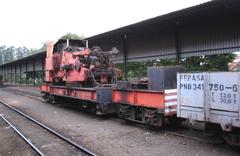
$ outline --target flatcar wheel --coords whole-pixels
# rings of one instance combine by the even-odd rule
[[[161,127],[163,125],[164,117],[162,114],[158,113],[159,112],[155,109],[144,108],[143,111],[142,118],[143,118],[142,120],[145,124],[156,127]]]
[[[134,110],[131,106],[122,104],[119,104],[118,113],[119,118],[128,119],[133,119],[134,111]]]
[[[46,100],[47,98],[47,93],[43,93],[42,95],[42,99]]]
[[[49,95],[49,103],[51,104],[55,104],[56,103],[55,98],[53,95]]]
[[[124,116],[121,109],[122,109],[121,104],[118,104],[117,107],[117,114],[119,118],[124,119]]]
[[[46,94],[43,96],[47,103],[49,103],[50,102],[49,95],[50,94]]]
[[[96,106],[95,111],[97,115],[102,115],[103,114],[101,108],[99,104],[96,104]]]

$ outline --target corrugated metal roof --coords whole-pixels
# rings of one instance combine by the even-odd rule
[[[159,23],[168,21],[173,20],[175,20],[179,18],[183,18],[187,16],[193,16],[198,13],[200,12],[203,13],[208,10],[219,7],[228,5],[232,5],[232,3],[236,2],[240,2],[237,0],[214,0],[194,6],[184,9],[176,11],[166,14],[162,15],[139,22],[129,25],[119,28],[106,32],[87,38],[89,41],[93,40],[107,36],[122,33],[126,33],[135,29],[138,27],[145,27],[149,25],[155,24],[159,24]]]
[[[5,64],[0,65],[0,67],[4,65],[6,65],[14,63],[20,62],[24,60],[31,59],[29,58],[37,57],[43,55],[47,54],[46,53],[46,51],[41,52],[37,53],[36,53],[26,57],[20,59],[5,63]]]

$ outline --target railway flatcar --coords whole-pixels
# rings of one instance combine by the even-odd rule
[[[205,129],[212,132],[221,134],[225,140],[231,145],[240,146],[240,81],[240,72],[204,72],[202,73],[179,73],[177,76],[177,88],[178,92],[177,95],[178,99],[177,116],[181,118],[187,119],[191,124],[197,124],[200,122],[205,123]]]
[[[111,59],[113,56],[117,55],[118,51],[116,48],[113,48],[109,51],[104,51],[99,47],[88,48],[88,42],[80,40],[60,40],[55,43],[50,43],[47,48],[47,53],[45,63],[45,83],[41,87],[41,92],[43,93],[43,97],[47,102],[54,103],[57,101],[68,100],[72,100],[72,102],[80,104],[82,108],[93,111],[97,114],[105,114],[117,112],[115,106],[112,102],[112,87],[121,77],[121,73],[119,69],[117,69]]]

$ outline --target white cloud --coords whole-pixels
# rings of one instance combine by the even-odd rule
[[[35,48],[40,47],[42,42],[49,40],[54,40],[68,32],[86,36],[90,36],[141,21],[146,19],[164,14],[191,6],[205,2],[208,0],[132,0],[77,0],[6,0],[0,0],[0,7],[1,5],[0,14],[1,23],[0,30],[0,45],[26,46],[29,48]]]

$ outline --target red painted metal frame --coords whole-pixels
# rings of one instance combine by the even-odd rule
[[[64,86],[50,86],[46,84],[45,84],[41,86],[40,90],[43,92],[48,93],[54,95],[66,97],[78,99],[85,100],[89,101],[96,102],[97,97],[96,96],[96,89],[92,88],[91,89],[87,88],[77,88],[71,87],[73,88],[68,88]]]
[[[113,102],[118,103],[128,104],[132,105],[150,107],[162,109],[164,108],[164,94],[163,92],[159,92],[146,90],[113,90],[113,93],[112,98]]]
[[[176,115],[176,106],[177,98],[175,98],[177,93],[175,92],[168,93],[163,91],[138,90],[121,90],[113,89],[112,92],[112,102],[116,104],[125,104],[150,108],[155,108],[160,110],[165,116],[169,116]],[[64,86],[50,86],[49,84],[45,84],[41,86],[41,91],[47,93],[54,95],[72,98],[77,99],[90,101],[94,102],[98,102],[97,101],[96,89],[92,88],[68,88]]]
[[[50,86],[47,84],[42,84],[40,87],[41,92],[50,93]]]
[[[113,102],[117,104],[125,104],[150,108],[156,108],[160,110],[165,116],[171,116],[176,115],[177,98],[174,98],[177,96],[177,92],[167,93],[163,91],[159,91],[141,90],[113,90],[112,99]]]

